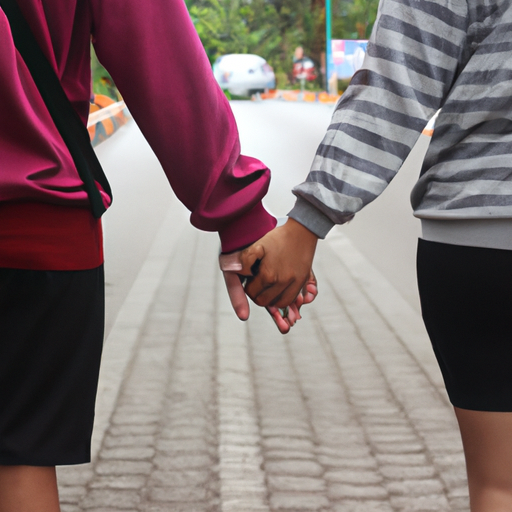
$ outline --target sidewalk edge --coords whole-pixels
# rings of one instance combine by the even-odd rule
[[[176,211],[170,207],[167,215],[156,235],[147,257],[142,266],[123,304],[120,309],[104,345],[98,388],[95,419],[92,441],[91,454],[93,462],[97,457],[105,434],[108,428],[113,410],[128,367],[136,350],[138,340],[148,312],[164,273],[169,263],[170,256],[176,245],[176,241],[184,230],[186,226],[178,227],[176,221]]]

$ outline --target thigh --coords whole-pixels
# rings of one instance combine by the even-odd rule
[[[512,300],[512,251],[459,246],[420,240],[418,248],[418,278],[423,318],[444,378],[448,393],[453,404],[459,408],[486,411],[512,411]]]
[[[87,462],[88,458],[104,326],[104,290],[103,267],[90,270],[78,271],[43,271],[0,269],[0,419],[0,464],[20,464],[36,466],[48,466]]]

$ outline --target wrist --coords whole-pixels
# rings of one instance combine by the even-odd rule
[[[316,244],[319,238],[318,236],[302,224],[294,219],[293,218],[289,218],[284,226],[293,237],[299,237],[303,240],[310,243]]]
[[[335,223],[315,206],[313,204],[299,196],[298,196],[295,204],[292,210],[288,213],[288,217],[293,218],[315,234],[321,239],[324,239]]]

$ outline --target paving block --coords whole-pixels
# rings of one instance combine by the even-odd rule
[[[304,491],[309,492],[326,492],[326,485],[324,480],[320,478],[286,476],[274,475],[269,475],[267,480],[269,491],[298,492]]]
[[[321,493],[291,492],[272,492],[270,496],[270,504],[272,509],[296,511],[316,511],[321,510],[325,507],[329,507],[329,502],[326,496]]]
[[[350,499],[335,503],[332,507],[332,512],[394,512],[392,507],[388,503],[384,501],[374,500],[354,500]]]
[[[331,500],[337,500],[354,498],[379,500],[378,499],[384,500],[388,498],[388,492],[382,485],[360,485],[340,483],[328,483],[328,495]]]
[[[150,501],[160,502],[206,502],[208,498],[208,492],[207,488],[199,486],[184,486],[182,487],[154,487],[149,489],[148,497]]]
[[[270,474],[297,476],[303,476],[316,477],[320,476],[324,473],[324,469],[317,462],[306,460],[290,460],[284,461],[271,461],[265,462],[264,467],[265,471]]]
[[[138,491],[130,490],[122,490],[118,489],[114,490],[108,489],[92,489],[87,494],[80,504],[86,510],[103,507],[121,509],[125,510],[130,509],[136,509],[141,501],[141,497]]]
[[[328,470],[323,477],[330,483],[336,483],[359,484],[363,485],[370,484],[380,484],[383,480],[383,479],[380,473],[376,471],[370,471],[362,469],[337,469],[333,470]]]

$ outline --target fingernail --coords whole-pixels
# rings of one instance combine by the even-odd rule
[[[240,272],[242,269],[242,264],[239,260],[239,253],[231,253],[229,254],[221,254],[219,257],[219,262],[221,270],[229,272]]]

